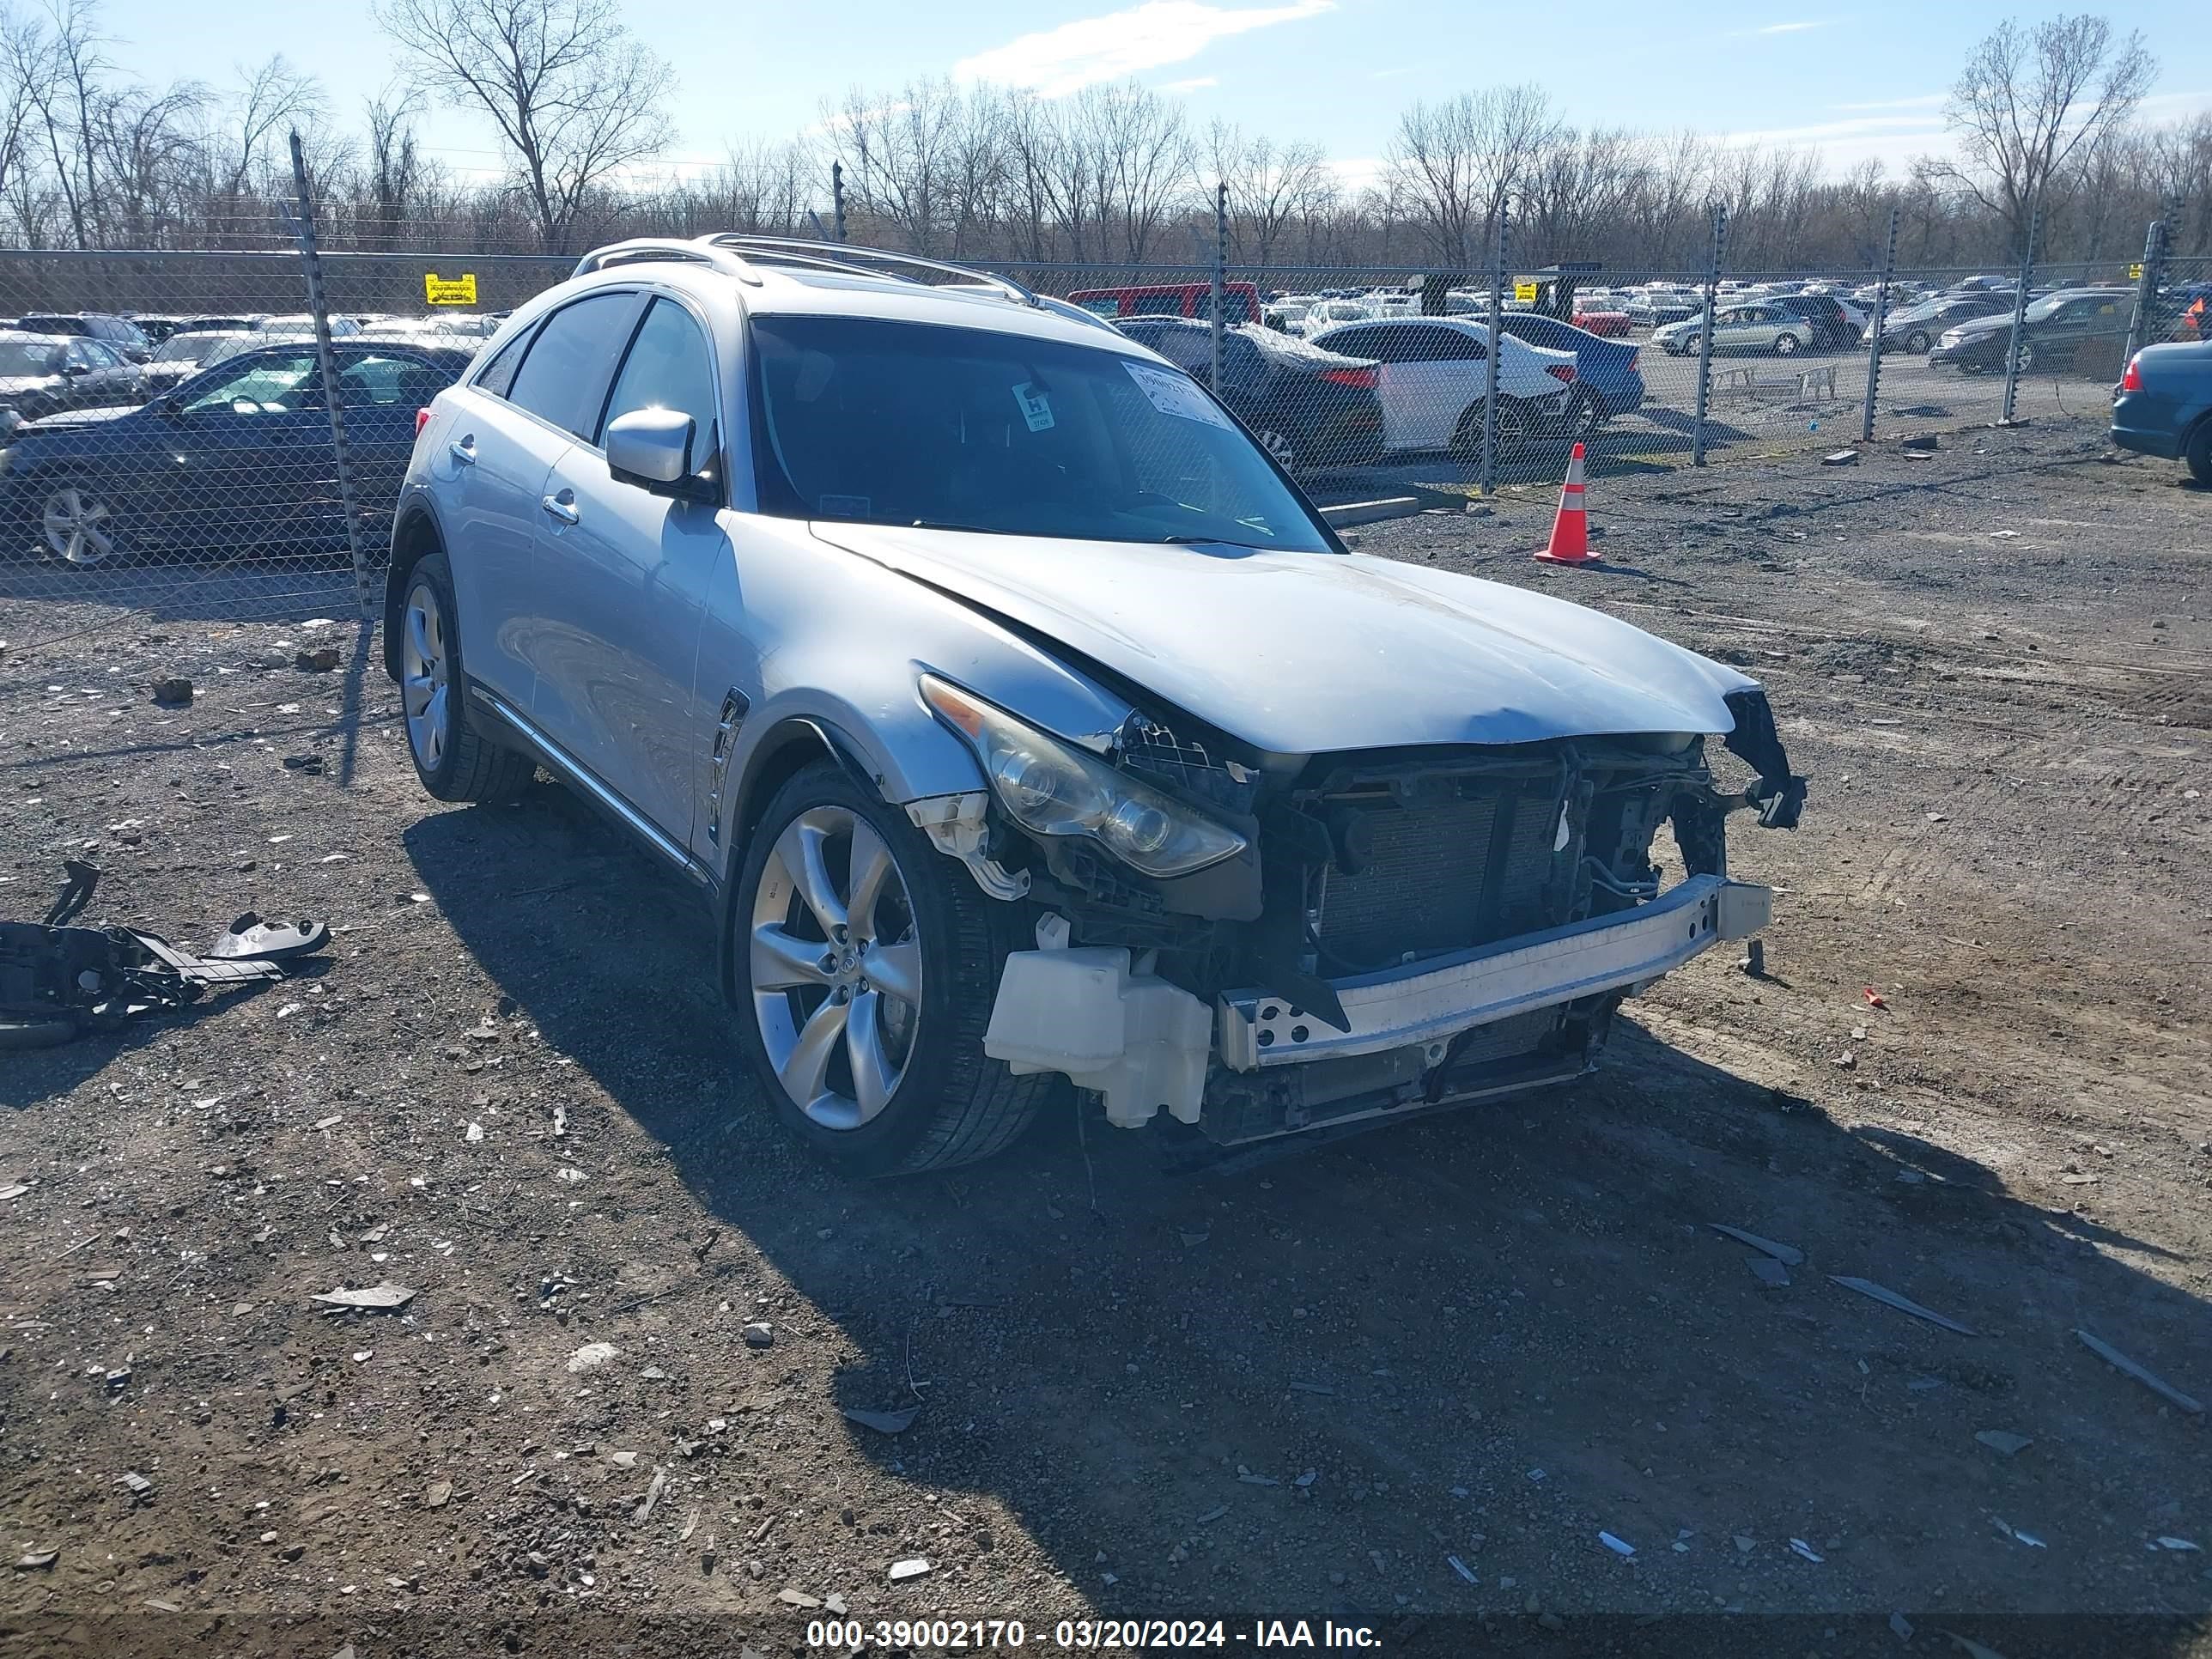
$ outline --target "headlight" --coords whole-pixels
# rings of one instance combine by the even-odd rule
[[[1954,347],[1961,343],[1964,338],[1963,331],[1954,329],[1945,332],[1940,338],[1938,343],[1946,347]]]
[[[975,750],[998,802],[1018,824],[1042,836],[1088,836],[1141,873],[1158,878],[1185,875],[1230,858],[1245,848],[1245,837],[1086,754],[1064,744],[947,682],[924,674],[919,689],[928,705],[966,738]]]

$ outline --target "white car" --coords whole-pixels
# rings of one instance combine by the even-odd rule
[[[1323,330],[1347,323],[1370,320],[1376,315],[1376,311],[1363,302],[1339,298],[1321,300],[1313,304],[1302,319],[1292,326],[1292,332],[1309,338]]]
[[[1463,318],[1415,316],[1379,319],[1316,331],[1307,336],[1310,343],[1340,355],[1377,363],[1386,451],[1449,450],[1462,455],[1479,454],[1484,436],[1491,332],[1486,325]],[[1576,355],[1533,346],[1508,334],[1498,365],[1500,434],[1516,439],[1553,428],[1564,420],[1565,403],[1576,377]]]

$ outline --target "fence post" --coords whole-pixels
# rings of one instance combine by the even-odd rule
[[[1211,310],[1211,386],[1217,397],[1221,396],[1224,335],[1224,282],[1228,248],[1227,186],[1224,183],[1218,183],[1215,196],[1216,233],[1211,267],[1210,300]]]
[[[2000,425],[2011,425],[2014,420],[2016,387],[2023,340],[2024,319],[2032,275],[2035,243],[2039,233],[2040,207],[2039,197],[2032,212],[2023,251],[2007,352],[2006,374]]]
[[[1870,443],[1874,437],[1877,396],[1882,356],[1882,339],[1887,317],[1888,291],[1893,279],[1901,210],[1893,205],[1889,218],[1885,256],[1874,306],[1869,334],[1868,371],[1861,442]]]
[[[1510,208],[1501,202],[1498,212],[1491,280],[1490,341],[1486,369],[1486,392],[1480,492],[1486,495],[1496,493],[1497,476],[1498,374],[1504,277],[1510,239]]]
[[[1706,459],[1706,429],[1717,286],[1723,262],[1728,216],[1725,203],[1716,203],[1713,208],[1711,247],[1704,291],[1704,315],[1699,334],[1698,376],[1696,392],[1692,458],[1692,466],[1703,467]]]
[[[2135,301],[2124,347],[2123,362],[2130,362],[2143,343],[2146,328],[2161,278],[2168,234],[2167,220],[2161,218],[2153,221],[2148,229]]]
[[[833,215],[835,240],[841,244],[848,241],[848,229],[843,171],[841,161],[832,160]]]
[[[332,440],[337,484],[356,585],[359,614],[366,619],[375,616],[354,488],[350,451],[332,347],[326,298],[316,237],[312,196],[301,137],[295,129],[290,133],[289,144],[296,198],[295,224],[300,245],[309,307],[313,316],[319,376]]]

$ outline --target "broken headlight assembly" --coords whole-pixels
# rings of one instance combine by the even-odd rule
[[[1230,858],[1246,848],[1245,837],[1109,765],[1062,743],[947,682],[925,673],[918,685],[926,703],[967,740],[979,759],[994,798],[1017,824],[1037,836],[1088,836],[1142,875],[1162,878],[1185,876]]]

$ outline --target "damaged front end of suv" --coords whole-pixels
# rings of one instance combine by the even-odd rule
[[[1569,1080],[1593,1067],[1620,1002],[1714,944],[1756,933],[1771,918],[1770,890],[1729,877],[1724,828],[1730,813],[1749,810],[1768,828],[1795,828],[1806,783],[1791,773],[1763,691],[1747,682],[1723,695],[1734,726],[1721,738],[1755,781],[1730,793],[1715,783],[1704,732],[1570,735],[1496,744],[1430,744],[1310,754],[1269,753],[1190,715],[1133,710],[1103,755],[1053,737],[946,679],[924,676],[921,699],[974,750],[989,793],[936,807],[938,846],[965,858],[988,893],[1030,908],[1038,947],[1007,957],[983,1048],[1016,1073],[1058,1072],[1099,1098],[1110,1123],[1136,1128],[1164,1113],[1224,1146],[1510,1094]],[[1651,851],[1662,827],[1679,848],[1682,878],[1666,886]]]

